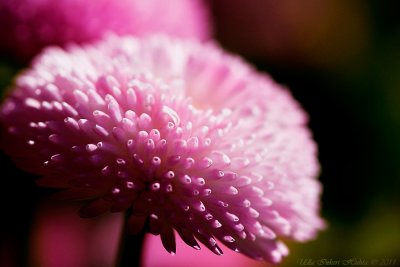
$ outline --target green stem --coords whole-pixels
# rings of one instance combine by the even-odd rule
[[[118,250],[117,266],[122,267],[138,267],[142,266],[142,259],[144,247],[145,231],[141,231],[141,232],[135,235],[128,234],[127,225],[130,214],[131,213],[127,212],[124,219],[124,226],[121,235],[119,251]]]

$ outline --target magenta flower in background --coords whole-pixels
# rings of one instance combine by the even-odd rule
[[[3,37],[0,41],[0,53],[10,53],[22,59],[28,59],[35,55],[44,47],[48,45],[64,45],[70,42],[79,43],[89,42],[98,39],[108,32],[112,32],[119,35],[130,34],[141,36],[151,33],[160,32],[177,36],[196,38],[202,40],[207,39],[210,35],[210,29],[208,12],[201,0],[101,0],[90,1],[74,0],[1,0],[0,5],[0,31]]]
[[[116,213],[97,217],[90,220],[84,220],[76,216],[76,209],[74,205],[55,203],[50,203],[46,201],[41,207],[35,217],[34,227],[32,231],[31,254],[33,265],[43,267],[85,267],[89,266],[104,267],[115,266],[118,240],[122,227],[123,215]],[[144,246],[143,267],[203,267],[207,266],[252,267],[266,267],[265,262],[258,262],[228,249],[224,250],[224,256],[220,257],[207,250],[194,250],[179,239],[176,240],[178,253],[174,255],[167,254],[158,237],[148,234]],[[222,249],[226,248],[222,244]]]
[[[80,210],[81,216],[90,217],[109,211],[116,212],[130,210],[129,231],[136,234],[145,227],[152,233],[158,235],[167,251],[175,253],[175,230],[186,244],[199,250],[198,240],[216,254],[223,254],[217,242],[255,259],[278,262],[289,252],[280,239],[287,237],[301,242],[313,238],[324,225],[318,214],[321,187],[316,178],[319,168],[316,158],[316,146],[306,125],[307,116],[288,91],[264,74],[260,74],[239,59],[223,52],[216,45],[173,39],[159,36],[143,39],[111,36],[100,42],[82,47],[71,46],[67,49],[49,48],[33,61],[32,67],[17,78],[15,87],[1,107],[0,118],[4,130],[3,147],[23,169],[42,176],[38,184],[65,190],[57,194],[62,198],[91,200]]]
[[[33,223],[33,227],[30,232],[31,236],[29,245],[30,259],[30,266],[51,267],[86,267],[90,266],[103,267],[115,266],[119,238],[122,226],[123,216],[117,213],[111,214],[107,216],[100,216],[90,220],[85,220],[76,216],[76,209],[75,205],[67,205],[67,203],[44,201],[35,212]]]
[[[188,267],[186,266],[194,267],[214,266],[229,267],[267,267],[273,264],[269,265],[264,262],[255,261],[239,253],[232,251],[221,245],[221,247],[224,251],[223,257],[219,257],[208,250],[194,250],[189,247],[182,241],[178,239],[177,241],[177,247],[178,253],[175,255],[168,254],[159,242],[158,237],[149,234],[146,238],[143,260],[143,267]]]

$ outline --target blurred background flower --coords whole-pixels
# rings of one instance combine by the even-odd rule
[[[168,1],[158,0],[115,0],[111,1],[107,0],[86,1],[76,0],[60,0],[56,1],[50,0],[1,0],[0,5],[0,31],[4,37],[0,42],[0,51],[16,58],[26,60],[37,54],[44,47],[50,45],[64,45],[70,42],[81,43],[97,40],[105,34],[111,32],[119,35],[130,34],[141,36],[156,32],[160,32],[177,36],[195,38],[202,40],[209,38],[210,32],[207,9],[203,6],[201,0],[172,0]]]
[[[107,214],[88,220],[83,219],[76,216],[78,206],[48,201],[42,201],[39,211],[34,217],[32,234],[30,244],[32,248],[29,255],[31,266],[44,267],[85,267],[89,266],[104,267],[114,266],[118,246],[116,246],[122,230],[123,215],[119,213]],[[181,239],[177,240],[177,254],[171,255],[165,249],[157,236],[149,234],[146,237],[143,259],[143,267],[202,267],[206,266],[255,267],[270,266],[263,262],[255,261],[222,245],[220,246],[224,251],[224,257],[218,256],[205,248],[199,251],[187,246]]]
[[[28,266],[47,267],[85,267],[89,266],[104,267],[114,266],[115,262],[123,222],[123,215],[119,213],[115,213],[97,217],[90,220],[85,220],[76,215],[79,207],[70,203],[66,204],[47,200],[39,202],[36,214],[33,216],[32,225],[32,230],[29,245],[29,262]]]
[[[100,0],[92,1],[70,0],[0,0],[0,31],[2,35],[0,39],[0,86],[2,90],[9,86],[12,78],[20,69],[26,67],[31,59],[45,47],[49,45],[58,45],[63,46],[69,43],[83,43],[96,40],[110,32],[120,35],[129,34],[137,36],[142,36],[154,33],[161,33],[175,36],[206,40],[212,37],[212,25],[209,10],[203,0],[171,0],[167,1],[161,0]]]

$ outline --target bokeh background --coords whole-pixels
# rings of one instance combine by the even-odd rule
[[[244,56],[261,70],[269,72],[277,81],[288,86],[309,114],[311,127],[319,147],[319,156],[322,168],[320,179],[324,186],[322,212],[330,226],[316,241],[305,244],[292,244],[290,257],[284,262],[284,266],[295,266],[299,259],[347,259],[356,258],[370,260],[376,258],[396,258],[399,266],[400,248],[400,55],[400,26],[399,5],[397,1],[356,1],[334,0],[320,1],[316,0],[294,1],[289,0],[277,1],[255,0],[246,1],[234,0],[216,0],[211,2],[215,20],[217,39],[228,49]]]
[[[392,0],[379,1],[369,0],[278,0],[207,0],[214,22],[214,36],[223,47],[244,57],[260,70],[270,73],[276,81],[288,86],[295,97],[309,114],[311,128],[319,148],[319,157],[322,168],[320,179],[324,187],[322,199],[322,214],[330,226],[314,241],[303,244],[288,243],[292,253],[281,266],[299,266],[302,259],[326,259],[339,260],[352,258],[370,261],[374,259],[398,259],[392,266],[400,266],[400,43],[400,21],[398,1]],[[56,233],[76,224],[87,229],[98,229],[103,234],[105,230],[94,226],[105,220],[115,224],[120,218],[100,218],[93,223],[69,216],[64,219],[59,218],[75,212],[75,207],[60,207],[45,200],[49,192],[34,185],[34,179],[25,179],[28,175],[16,169],[8,158],[1,155],[2,191],[1,196],[2,214],[0,266],[44,266],[37,258],[43,253],[40,220],[54,226],[51,233]],[[65,261],[74,256],[72,242],[94,242],[98,249],[91,253],[96,256],[105,255],[111,240],[87,241],[81,232],[65,233],[60,236],[50,235],[56,243],[66,236],[70,237],[64,248],[56,251],[57,257],[65,257]],[[24,66],[3,53],[0,63],[0,89],[5,90],[12,82],[12,78]],[[152,253],[149,257],[161,261],[148,261],[148,266],[167,266],[170,256],[160,248],[152,247]],[[227,266],[267,266],[238,256],[235,262],[226,262]],[[209,266],[225,266],[212,256],[207,256]],[[106,259],[90,266],[110,266]],[[191,258],[192,267],[196,266],[197,258]],[[38,219],[38,214],[50,214],[47,222],[45,215]],[[177,254],[174,266],[178,266],[179,246]],[[118,236],[118,229],[110,238]],[[186,258],[191,254],[185,251]],[[59,211],[53,217],[54,210]]]

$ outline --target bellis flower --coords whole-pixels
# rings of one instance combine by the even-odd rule
[[[64,45],[70,42],[81,43],[92,41],[98,39],[108,32],[112,32],[118,35],[129,34],[141,36],[151,33],[160,32],[176,36],[196,38],[202,40],[207,39],[210,35],[210,28],[207,10],[201,0],[97,0],[93,1],[71,0],[1,0],[0,5],[0,31],[3,37],[0,41],[0,52],[5,53],[12,53],[18,57],[24,59],[34,56],[44,47],[50,45]]]
[[[91,201],[79,210],[83,217],[95,216],[107,211],[116,212],[130,210],[128,229],[134,234],[144,229],[160,237],[167,252],[175,253],[175,231],[185,243],[196,249],[200,249],[199,242],[217,254],[222,254],[218,241],[233,250],[259,260],[279,262],[289,251],[279,239],[286,238],[303,241],[313,238],[324,223],[318,215],[321,187],[316,178],[320,168],[316,159],[316,146],[306,125],[307,116],[288,91],[264,74],[260,74],[237,57],[225,53],[213,43],[202,44],[192,40],[179,40],[161,36],[142,39],[111,36],[95,44],[83,46],[71,46],[66,50],[59,48],[49,48],[33,61],[33,66],[17,78],[15,87],[1,107],[0,118],[4,131],[3,146],[20,167],[42,177],[37,181],[40,185],[62,189],[57,195],[62,198]]]

